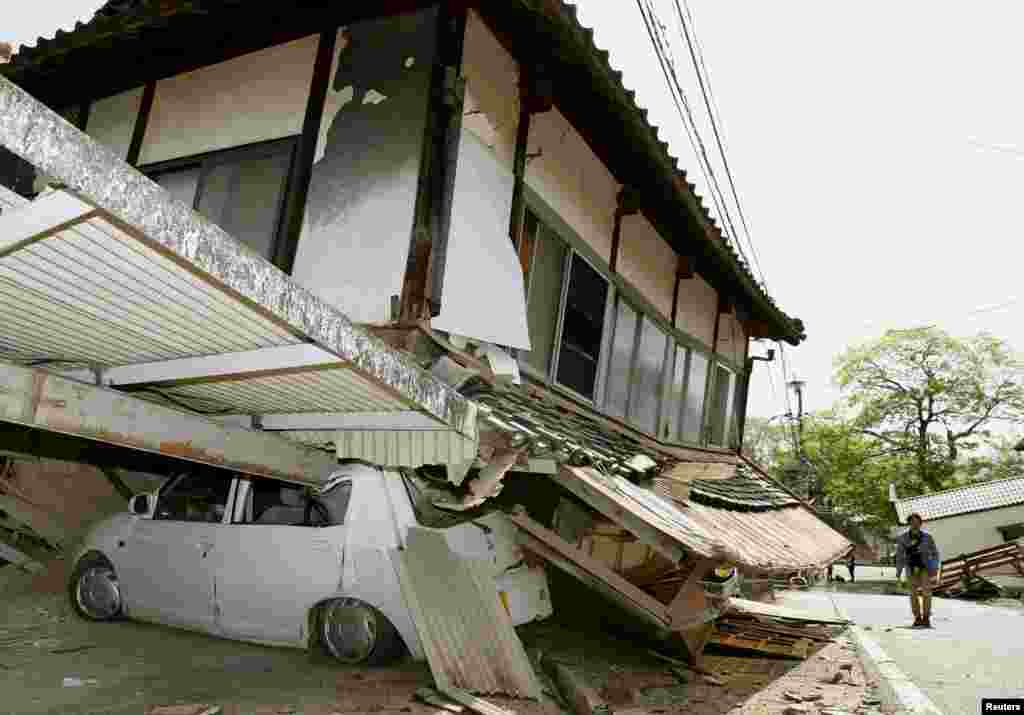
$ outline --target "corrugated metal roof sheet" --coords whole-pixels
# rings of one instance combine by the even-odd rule
[[[579,497],[656,549],[662,550],[664,546],[633,529],[623,513],[627,511],[666,539],[703,557],[733,561],[747,568],[765,572],[782,572],[821,566],[837,558],[850,547],[850,542],[805,507],[797,505],[778,506],[766,511],[738,511],[690,501],[684,504],[668,498],[667,492],[631,483],[622,477],[605,475],[593,468],[563,468],[559,481]],[[575,480],[584,487],[578,489],[571,480]]]
[[[391,430],[353,430],[337,432],[334,438],[338,459],[359,459],[391,467],[407,467],[414,468],[430,464],[462,464],[473,461],[477,457],[478,442],[455,432],[420,430],[409,431]]]
[[[301,373],[285,364],[277,374],[180,384],[164,394],[183,402],[183,398],[202,400],[207,410],[238,413],[271,411],[376,412],[419,410],[437,419],[440,427],[475,435],[475,409],[467,399],[423,369],[412,358],[352,324],[340,311],[299,286],[277,268],[184,204],[4,78],[0,77],[0,145],[32,164],[39,173],[67,186],[28,202],[9,191],[0,192],[4,235],[0,237],[0,358],[25,362],[79,362],[91,367],[109,367],[312,343],[337,356],[337,370],[318,366]]]
[[[961,487],[925,495],[897,500],[895,505],[899,522],[904,523],[911,513],[919,513],[924,521],[995,508],[1024,504],[1024,476]]]
[[[411,611],[435,681],[442,692],[453,686],[470,692],[487,694],[500,693],[540,700],[541,687],[498,594],[491,564],[460,558],[452,553],[443,534],[434,530],[414,527],[409,529],[406,548],[397,554],[401,587]]]

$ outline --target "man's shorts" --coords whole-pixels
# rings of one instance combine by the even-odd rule
[[[923,567],[915,567],[910,570],[909,582],[913,591],[924,594],[929,594],[933,586],[933,578],[929,573],[927,569]]]

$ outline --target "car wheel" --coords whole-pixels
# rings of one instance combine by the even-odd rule
[[[322,606],[319,619],[322,643],[337,660],[350,665],[364,664],[369,665],[383,664],[400,656],[402,651],[402,641],[397,631],[387,618],[376,609],[361,601],[351,598],[340,598],[328,602]]]
[[[94,621],[109,621],[118,619],[122,614],[123,606],[119,584],[113,567],[107,559],[100,554],[93,553],[85,556],[76,565],[69,583],[69,595],[72,607],[83,618]]]

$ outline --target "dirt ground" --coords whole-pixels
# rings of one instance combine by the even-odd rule
[[[154,706],[202,703],[219,706],[221,715],[288,713],[319,715],[362,713],[434,715],[444,712],[413,699],[416,689],[433,684],[427,665],[409,662],[385,669],[347,668],[321,653],[249,645],[155,625],[127,622],[100,624],[83,621],[73,614],[63,592],[63,569],[57,568],[7,591],[0,602],[0,713],[75,713],[133,715],[150,712]],[[704,664],[713,679],[687,670],[684,683],[669,665],[650,656],[643,645],[597,633],[584,633],[549,621],[520,628],[522,640],[539,670],[540,657],[567,665],[583,676],[606,699],[613,713],[721,715],[725,713],[781,714],[796,706],[795,712],[828,713],[826,705],[853,712],[866,695],[864,676],[853,652],[838,641],[804,661],[708,654]],[[542,703],[488,698],[520,715],[558,715],[566,706],[558,701],[554,686],[544,678],[550,698]],[[842,685],[820,683],[837,672],[844,662],[852,667]],[[798,706],[794,696],[817,698]]]

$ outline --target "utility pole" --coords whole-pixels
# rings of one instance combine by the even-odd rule
[[[796,420],[797,424],[796,443],[796,455],[800,473],[802,480],[806,480],[808,476],[807,461],[804,455],[803,444],[803,390],[806,384],[804,381],[795,379],[788,383],[788,387],[792,388],[796,395],[797,399],[797,413]],[[815,484],[813,489],[807,489],[814,492],[808,496],[813,496],[820,490],[816,489],[819,485]]]

